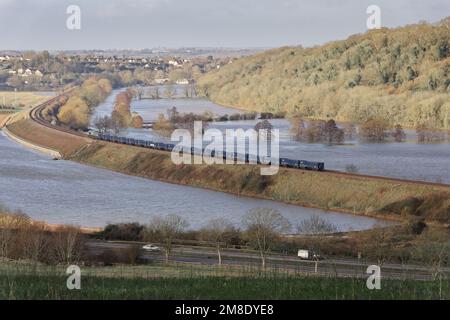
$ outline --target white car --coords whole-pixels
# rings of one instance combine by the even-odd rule
[[[151,252],[157,252],[161,251],[160,247],[157,246],[153,244],[147,244],[142,247],[143,250]]]

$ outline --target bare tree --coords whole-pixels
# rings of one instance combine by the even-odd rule
[[[314,241],[315,243],[313,248],[315,253],[321,253],[321,251],[327,238],[327,234],[337,232],[338,228],[333,224],[318,216],[314,215],[307,219],[302,220],[297,226],[297,232],[300,234],[305,234],[314,235]],[[316,256],[315,261],[315,273],[318,273],[318,268],[319,260]]]
[[[340,143],[344,142],[345,134],[344,130],[339,128],[336,123],[335,120],[331,119],[332,120],[329,120],[324,124],[322,141],[327,143],[329,144],[336,143]]]
[[[348,173],[358,173],[358,167],[354,164],[352,163],[347,165],[346,164],[345,171]]]
[[[23,229],[24,237],[25,241],[24,242],[23,253],[24,257],[36,263],[45,260],[46,256],[46,253],[48,253],[48,247],[50,243],[50,237],[46,226],[44,223],[34,222],[28,226],[30,227]]]
[[[362,140],[370,142],[383,142],[388,135],[387,130],[388,132],[389,126],[386,120],[380,119],[370,119],[361,125],[359,131],[359,135]]]
[[[450,243],[447,231],[428,230],[421,236],[424,241],[424,243],[416,247],[413,254],[415,258],[425,263],[428,267],[433,280],[442,280],[443,267],[449,263],[450,259]]]
[[[294,118],[290,120],[292,125],[291,132],[293,139],[294,139],[298,141],[302,141],[304,138],[306,130],[306,124],[304,120],[302,118],[298,117],[294,117]]]
[[[382,226],[377,226],[369,232],[369,236],[364,244],[363,249],[367,258],[371,259],[376,260],[379,267],[383,265],[386,260],[388,260],[392,253],[392,247],[390,241],[390,235],[389,231],[386,227]]]
[[[301,234],[311,234],[316,235],[321,234],[332,233],[337,232],[338,229],[335,225],[316,215],[314,215],[307,219],[302,220],[297,226],[297,232]]]
[[[94,127],[101,133],[105,133],[110,129],[111,129],[112,122],[111,124],[111,118],[107,116],[102,116],[104,117],[96,117],[94,121]]]
[[[355,124],[351,123],[344,123],[343,125],[344,135],[345,133],[345,138],[349,140],[353,140],[356,137],[357,133],[357,129]]]
[[[183,218],[175,214],[170,214],[166,216],[154,216],[151,220],[144,233],[144,238],[150,240],[155,240],[159,242],[163,246],[165,253],[166,263],[168,263],[170,255],[172,251],[172,246],[174,239],[188,227],[188,222]]]
[[[152,99],[160,99],[160,95],[159,88],[160,87],[156,86],[154,87],[149,90],[149,94]]]
[[[271,138],[273,130],[273,126],[267,119],[263,119],[265,120],[260,121],[255,125],[254,130],[258,132],[258,134],[260,130],[266,130],[267,134],[267,138]]]
[[[136,91],[136,98],[139,100],[141,100],[144,94],[144,90],[141,88],[137,88]]]
[[[265,268],[266,264],[266,257],[273,247],[276,242],[280,237],[281,233],[289,231],[291,227],[287,219],[282,216],[279,212],[273,209],[265,208],[251,209],[244,218],[243,222],[246,227],[246,232],[251,244],[258,249],[261,257],[262,267]]]
[[[174,87],[175,86],[169,85],[165,87],[165,91],[164,91],[166,98],[171,99],[175,96],[176,91]]]
[[[193,97],[191,96],[190,95],[189,86],[185,86],[183,87],[184,93],[184,97],[186,98]]]
[[[396,142],[402,142],[406,139],[406,135],[404,131],[402,126],[398,124],[394,126],[394,130],[391,134]]]
[[[79,261],[81,259],[84,242],[83,237],[79,228],[72,226],[65,226],[53,233],[53,241],[52,241],[54,252],[54,257],[57,262],[62,263],[68,265],[75,262]]]
[[[29,223],[28,217],[21,213],[10,214],[6,209],[0,208],[0,257],[10,257],[12,249],[15,245],[18,239],[18,235],[19,231]]]
[[[221,250],[222,244],[227,243],[227,234],[233,231],[234,227],[228,220],[221,218],[217,218],[219,219],[214,219],[209,221],[207,225],[201,230],[201,235],[204,240],[212,242],[215,244],[217,252],[219,265],[223,264],[222,263]]]

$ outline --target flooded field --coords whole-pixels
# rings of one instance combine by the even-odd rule
[[[121,174],[106,170],[94,168],[63,160],[55,161],[46,156],[31,151],[11,141],[0,132],[0,204],[14,210],[20,210],[34,219],[41,220],[51,223],[66,223],[84,226],[101,227],[108,223],[129,222],[136,221],[145,224],[154,215],[175,213],[184,217],[190,222],[190,228],[195,229],[202,227],[211,219],[220,217],[229,219],[232,223],[239,225],[243,216],[252,208],[275,208],[294,225],[311,216],[318,215],[337,226],[341,230],[360,230],[370,228],[382,222],[370,218],[306,208],[269,201],[242,197],[186,186],[175,185]]]
[[[407,179],[435,182],[450,183],[450,144],[447,142],[431,144],[420,144],[416,142],[416,133],[410,130],[406,130],[407,137],[406,142],[368,143],[361,142],[356,139],[348,141],[343,145],[333,145],[302,143],[292,140],[290,133],[291,123],[284,119],[269,120],[274,127],[280,130],[280,155],[284,157],[317,161],[323,161],[328,169],[344,171],[351,165],[360,173]],[[188,112],[201,113],[205,111],[210,111],[217,115],[230,114],[241,111],[220,106],[204,99],[198,98],[182,98],[182,89],[178,87],[178,97],[174,99],[153,99],[136,100],[132,102],[132,111],[136,111],[147,121],[155,121],[160,113],[166,114],[167,109],[175,106],[179,112]],[[127,129],[121,135],[157,141],[167,142],[170,140],[160,136],[149,129]],[[228,128],[253,128],[258,120],[240,121],[216,122],[212,123],[208,126],[224,130]],[[106,101],[97,108],[94,117],[101,115],[110,115],[113,107],[114,98],[118,91],[115,91]],[[162,86],[160,92],[165,91]]]

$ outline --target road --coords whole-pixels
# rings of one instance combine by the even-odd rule
[[[325,276],[351,277],[366,278],[369,276],[366,272],[368,266],[377,263],[367,263],[353,259],[339,259],[326,259],[322,260],[317,263],[317,274]],[[214,265],[218,263],[217,254],[214,248],[207,247],[187,246],[174,246],[170,261],[197,264]],[[431,275],[428,267],[415,265],[404,265],[396,263],[384,263],[381,268],[381,278],[400,279],[431,280]],[[291,256],[278,254],[272,254],[267,257],[267,267],[281,270],[292,271],[308,274],[316,274],[315,270],[316,264],[314,261],[307,261],[301,260],[295,256]],[[258,252],[249,250],[222,249],[222,264],[226,265],[245,266],[259,266],[261,262]],[[99,255],[108,250],[123,250],[131,247],[134,243],[118,242],[96,241],[90,241],[86,244],[90,254]],[[165,256],[161,253],[154,253],[142,251],[141,258],[148,261],[163,261]],[[450,276],[450,268],[445,268],[444,270],[446,277]]]

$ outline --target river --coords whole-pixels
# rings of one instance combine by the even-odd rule
[[[0,204],[14,210],[20,210],[35,219],[57,224],[72,224],[93,227],[102,227],[108,223],[133,222],[147,223],[153,215],[175,213],[189,220],[191,229],[197,229],[203,226],[212,218],[226,218],[238,226],[247,212],[254,208],[272,208],[277,210],[294,225],[311,216],[317,215],[334,224],[341,231],[367,229],[384,222],[370,218],[341,213],[325,212],[321,210],[300,207],[276,202],[243,197],[186,186],[165,183],[126,175],[62,160],[56,161],[46,156],[27,149],[11,141],[0,132]]]

